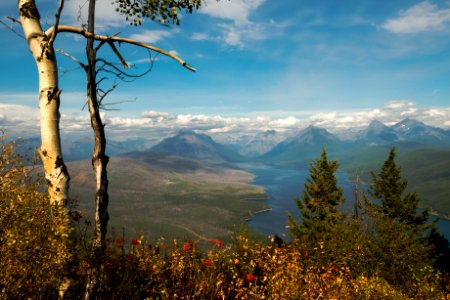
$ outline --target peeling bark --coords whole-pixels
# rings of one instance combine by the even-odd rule
[[[69,182],[70,178],[62,157],[59,127],[60,116],[59,109],[61,91],[58,86],[58,69],[53,47],[42,29],[40,22],[40,16],[35,4],[35,0],[18,0],[18,6],[22,27],[31,52],[35,60],[38,69],[39,81],[39,97],[41,140],[41,147],[40,152],[42,160],[51,203],[61,205],[67,205],[68,196]]]

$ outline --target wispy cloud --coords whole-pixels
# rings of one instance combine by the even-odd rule
[[[169,31],[167,30],[143,30],[142,32],[134,34],[131,35],[130,38],[140,42],[147,43],[155,43],[166,38],[170,36],[174,33],[174,30]]]
[[[194,33],[193,33],[191,38],[194,40],[200,41],[204,40],[208,40],[212,38],[207,34],[205,33],[196,32]]]
[[[194,33],[192,37],[193,40],[213,40],[224,43],[227,45],[243,48],[247,42],[264,39],[267,36],[269,24],[273,25],[272,20],[267,24],[255,22],[251,20],[251,14],[263,4],[266,0],[237,0],[233,1],[208,1],[201,7],[200,12],[215,18],[221,19],[229,22],[221,22],[216,25],[220,32],[220,35],[216,35],[203,33]]]
[[[205,1],[204,5],[201,7],[200,12],[216,18],[219,18],[233,21],[237,25],[241,25],[250,23],[249,18],[252,11],[256,9],[266,1],[264,0],[243,0],[223,1],[219,1],[211,0],[209,1]]]
[[[399,12],[398,16],[395,18],[387,20],[381,27],[394,33],[410,33],[423,32],[440,29],[444,27],[444,25],[450,21],[450,8],[440,8],[431,2],[429,1],[425,1]]]
[[[228,45],[243,48],[248,42],[266,39],[269,36],[267,26],[263,24],[254,23],[252,24],[239,25],[226,23],[222,23],[217,25],[222,31],[220,39],[224,41]]]

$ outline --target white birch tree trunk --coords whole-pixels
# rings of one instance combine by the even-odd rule
[[[56,59],[53,47],[41,27],[39,13],[36,7],[34,0],[18,0],[18,6],[21,24],[32,55],[34,58],[37,66],[39,79],[39,97],[41,140],[41,147],[40,152],[42,160],[51,203],[61,205],[67,205],[69,182],[69,174],[62,158],[59,127],[60,116],[59,109],[60,100],[59,96],[61,91],[58,87],[58,72]]]

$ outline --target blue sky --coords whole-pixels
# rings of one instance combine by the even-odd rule
[[[182,17],[181,26],[168,28],[149,21],[137,28],[127,26],[111,5],[111,0],[99,0],[97,14],[98,32],[104,34],[120,33],[122,37],[131,37],[174,52],[197,69],[197,74],[186,70],[177,63],[160,55],[156,57],[151,73],[130,83],[120,83],[118,88],[105,102],[125,102],[111,107],[118,110],[104,112],[106,127],[118,135],[133,132],[144,134],[161,130],[170,131],[185,127],[197,129],[211,134],[253,132],[263,129],[292,130],[313,124],[337,131],[356,126],[365,126],[374,118],[390,124],[410,116],[432,125],[446,128],[450,128],[450,1],[403,1],[347,0],[343,1],[261,0],[208,0],[200,11]],[[13,131],[35,132],[38,126],[37,72],[24,40],[3,26],[0,28],[2,67],[0,73],[0,127]],[[85,99],[85,76],[70,59],[59,56],[58,61],[60,69],[62,128],[67,131],[88,131],[88,113],[82,110]],[[84,61],[84,40],[74,35],[62,34],[57,37],[56,46]],[[134,65],[134,71],[146,70],[148,53],[135,47],[121,45],[120,49],[125,58]],[[79,26],[78,12],[85,0],[66,0],[62,23]],[[45,28],[52,23],[57,0],[36,0]],[[1,1],[0,8],[3,16],[17,16],[15,1]],[[112,57],[106,50],[101,55]]]

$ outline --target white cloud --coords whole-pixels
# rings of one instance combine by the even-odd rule
[[[252,11],[258,8],[266,0],[244,0],[222,1],[211,0],[205,2],[198,12],[217,18],[219,18],[233,21],[236,25],[249,24],[249,17]]]
[[[298,122],[297,118],[293,117],[294,116],[290,116],[286,118],[279,119],[269,122],[269,127],[281,129],[279,128],[283,128],[282,129],[295,127],[295,124],[296,126]]]
[[[5,129],[7,134],[34,135],[39,134],[39,113],[38,109],[29,106],[12,104],[4,104],[0,103],[0,111],[2,112],[0,120],[0,129]]]
[[[392,125],[406,118],[411,118],[419,120],[429,125],[440,127],[446,127],[450,126],[450,108],[420,108],[416,107],[415,103],[408,101],[395,101],[387,103],[383,107],[365,111],[343,112],[316,113],[309,117],[310,123],[320,127],[326,128],[336,132],[343,131],[353,128],[362,128],[368,125],[373,120],[378,120],[387,125]]]
[[[445,118],[445,113],[442,111],[435,109],[429,109],[428,111],[424,111],[424,115],[425,114],[431,117],[442,117],[444,116]]]
[[[147,43],[155,43],[159,41],[172,35],[174,31],[160,30],[144,30],[139,33],[131,35],[130,38],[140,42]]]
[[[193,33],[192,38],[194,40],[211,40],[233,46],[243,48],[247,42],[264,39],[268,36],[270,32],[281,28],[275,21],[269,20],[265,23],[259,23],[251,21],[250,18],[251,14],[265,2],[265,0],[244,0],[222,1],[217,1],[213,0],[207,2],[201,7],[200,12],[208,15],[212,17],[221,19],[229,22],[221,23],[217,24],[220,34]]]
[[[238,28],[234,26],[226,26],[226,28],[224,38],[225,42],[229,45],[234,46],[243,46],[242,37],[242,31]]]
[[[134,129],[143,128],[147,128],[145,127],[151,128],[153,123],[151,119],[145,118],[133,118],[115,117],[111,117],[113,118],[109,118],[107,124],[114,129],[125,128],[136,128]]]
[[[384,106],[385,109],[401,109],[413,106],[414,104],[413,102],[405,101],[394,101],[396,102],[391,102]]]
[[[222,31],[219,40],[224,41],[227,45],[240,47],[244,47],[247,42],[253,41],[262,40],[266,38],[269,34],[267,33],[268,29],[262,24],[255,24],[257,23],[241,25],[229,24],[221,23],[223,24],[218,24],[219,29]]]
[[[335,112],[325,112],[323,113],[319,113],[314,115],[309,119],[313,122],[321,122],[325,121],[332,120],[336,119],[337,115],[337,113]]]
[[[429,1],[425,1],[411,7],[406,10],[400,12],[397,18],[387,20],[381,27],[393,33],[411,33],[422,32],[440,29],[444,27],[444,24],[450,21],[450,9],[441,9]]]
[[[450,127],[450,107],[419,108],[412,101],[392,101],[378,108],[355,111],[283,111],[243,113],[238,116],[208,115],[202,114],[176,114],[154,110],[146,111],[135,117],[125,116],[115,112],[102,113],[102,117],[106,125],[107,134],[116,140],[140,136],[146,138],[150,136],[160,138],[184,128],[206,133],[218,138],[222,136],[235,137],[246,135],[254,135],[259,132],[274,129],[286,136],[290,135],[311,124],[324,128],[336,133],[350,133],[349,129],[362,129],[375,119],[389,125],[396,123],[407,117],[416,119],[433,126],[440,127]],[[39,135],[39,111],[37,107],[2,103],[0,107],[0,128],[6,129],[8,133],[24,135]],[[87,112],[78,111],[71,113],[64,112],[61,117],[61,126],[63,133],[91,133],[89,118]]]
[[[60,125],[61,129],[65,132],[72,132],[89,131],[91,130],[90,121],[89,115],[87,113],[77,112],[78,113],[62,114],[61,116]],[[106,116],[102,112],[101,115],[102,119],[105,119]]]
[[[167,118],[169,115],[170,114],[165,112],[151,111],[146,111],[141,114],[142,117],[147,118],[153,119],[154,118],[158,119],[163,118]]]
[[[210,36],[205,33],[202,33],[196,32],[194,33],[193,33],[191,38],[194,40],[200,41],[204,40],[208,40],[211,39]]]

